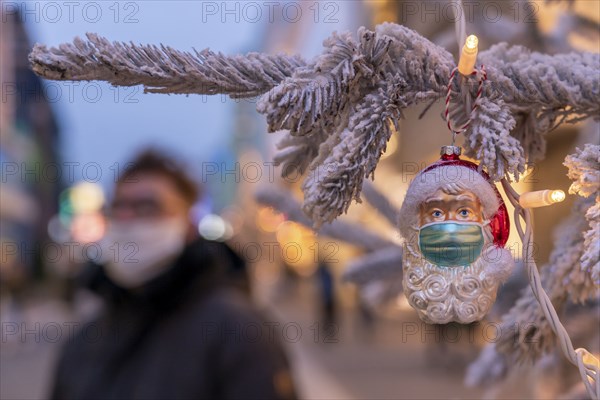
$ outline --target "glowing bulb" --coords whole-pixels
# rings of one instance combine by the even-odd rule
[[[553,190],[550,195],[550,197],[553,203],[561,202],[564,201],[565,197],[565,193],[561,190]]]
[[[542,191],[527,192],[520,195],[519,204],[524,208],[533,208],[546,206],[560,202],[565,201],[565,193],[561,190],[540,190]]]
[[[470,50],[476,50],[478,46],[478,39],[476,35],[471,35],[466,38],[465,46]]]
[[[468,36],[462,49],[461,55],[459,61],[458,69],[461,74],[466,75],[470,75],[473,71],[475,66],[478,50],[478,38],[474,35]]]

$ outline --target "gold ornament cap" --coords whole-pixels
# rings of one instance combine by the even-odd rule
[[[447,146],[442,146],[440,151],[440,155],[444,156],[444,155],[448,156],[457,155],[455,156],[460,156],[462,151],[461,152],[461,147],[457,146],[449,145],[445,145]]]

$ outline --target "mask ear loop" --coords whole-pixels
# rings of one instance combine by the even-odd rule
[[[481,224],[482,228],[482,231],[485,239],[486,245],[488,244],[493,247],[497,247],[495,243],[494,242],[494,237],[492,232],[491,229],[486,229],[490,223],[491,222],[490,220],[486,220]]]
[[[568,360],[577,367],[588,394],[593,399],[598,399],[600,395],[600,370],[597,359],[587,350],[583,348],[574,349],[572,342],[566,330],[560,321],[557,313],[542,285],[539,273],[531,251],[531,245],[533,241],[533,216],[530,209],[522,207],[519,203],[519,195],[506,179],[502,179],[502,185],[508,198],[515,208],[515,224],[523,245],[522,257],[528,276],[531,288],[544,314],[557,338],[563,353]],[[584,357],[597,365],[584,362]],[[525,225],[525,230],[521,225],[521,218]]]

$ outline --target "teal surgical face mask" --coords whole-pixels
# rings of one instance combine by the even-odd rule
[[[444,267],[457,266],[467,266],[473,263],[480,255],[484,244],[483,225],[475,222],[464,222],[449,221],[445,222],[434,222],[422,226],[419,231],[419,248],[424,258],[433,264]]]

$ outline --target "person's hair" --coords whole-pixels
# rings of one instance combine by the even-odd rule
[[[171,181],[177,190],[190,206],[197,201],[201,194],[200,189],[196,182],[189,176],[184,165],[178,162],[173,158],[161,151],[154,149],[146,149],[137,155],[127,166],[123,172],[119,177],[117,184],[131,182],[135,182],[136,177],[146,174],[162,175]]]

